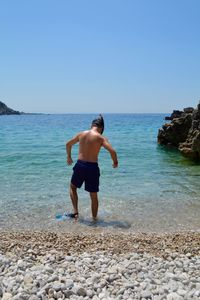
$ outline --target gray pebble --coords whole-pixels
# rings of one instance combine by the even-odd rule
[[[70,298],[74,293],[70,290],[64,290],[63,293],[64,294],[66,298]]]
[[[76,292],[78,296],[81,296],[85,297],[87,294],[86,290],[84,288],[80,287],[81,288],[78,288]]]
[[[94,292],[90,289],[88,289],[87,291],[87,295],[90,299],[91,298],[94,296]]]
[[[151,296],[151,292],[147,290],[148,291],[142,291],[141,293],[141,297],[145,299],[151,299],[152,297]]]
[[[69,279],[65,281],[65,287],[68,288],[72,288],[74,285],[74,281],[70,279]]]
[[[196,290],[198,291],[195,291],[193,295],[196,297],[200,297],[200,290]]]
[[[35,295],[31,295],[29,298],[29,300],[40,300],[40,298]]]
[[[182,300],[183,298],[181,296],[174,292],[170,293],[167,295],[167,300]]]
[[[8,300],[12,299],[12,294],[11,293],[7,293],[7,292],[3,294],[2,300]]]

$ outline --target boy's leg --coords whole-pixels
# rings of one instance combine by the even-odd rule
[[[78,197],[77,190],[76,186],[74,186],[71,182],[70,187],[70,196],[72,203],[74,211],[74,214],[78,214]]]
[[[93,220],[97,220],[98,206],[98,196],[97,192],[90,192],[91,203],[91,207]]]

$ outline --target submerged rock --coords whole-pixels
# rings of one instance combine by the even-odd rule
[[[174,111],[170,117],[164,118],[171,120],[171,122],[164,124],[158,133],[158,143],[162,145],[173,146],[179,149],[180,152],[185,156],[189,158],[196,159],[200,159],[200,102],[196,109],[190,107],[186,108],[182,111]]]

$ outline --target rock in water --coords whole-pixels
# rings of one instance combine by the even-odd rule
[[[22,114],[18,111],[16,111],[8,107],[7,106],[7,105],[0,101],[0,115],[9,115],[18,114],[16,115]]]
[[[181,117],[181,116],[183,113],[183,111],[176,110],[175,109],[169,118],[168,116],[164,118],[166,119],[164,120],[173,120],[173,119]]]
[[[174,147],[178,148],[181,153],[185,156],[192,159],[200,159],[200,102],[195,110],[192,107],[184,108],[183,112],[179,111],[174,111],[170,117],[167,118],[171,120],[171,123],[167,123],[162,126],[158,133],[158,143],[162,145],[174,146]]]
[[[179,145],[179,149],[183,155],[188,157],[196,159],[200,159],[200,103],[199,103],[196,110],[195,109],[192,115],[192,124],[185,141]]]

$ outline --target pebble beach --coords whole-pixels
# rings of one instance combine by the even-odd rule
[[[112,232],[72,233],[40,232],[0,231],[0,299],[7,300],[11,299],[15,300],[26,299],[34,300],[45,299],[91,299],[95,300],[102,299],[142,299],[165,299],[169,300],[178,299],[200,299],[200,232],[186,232],[159,234],[150,233]]]

